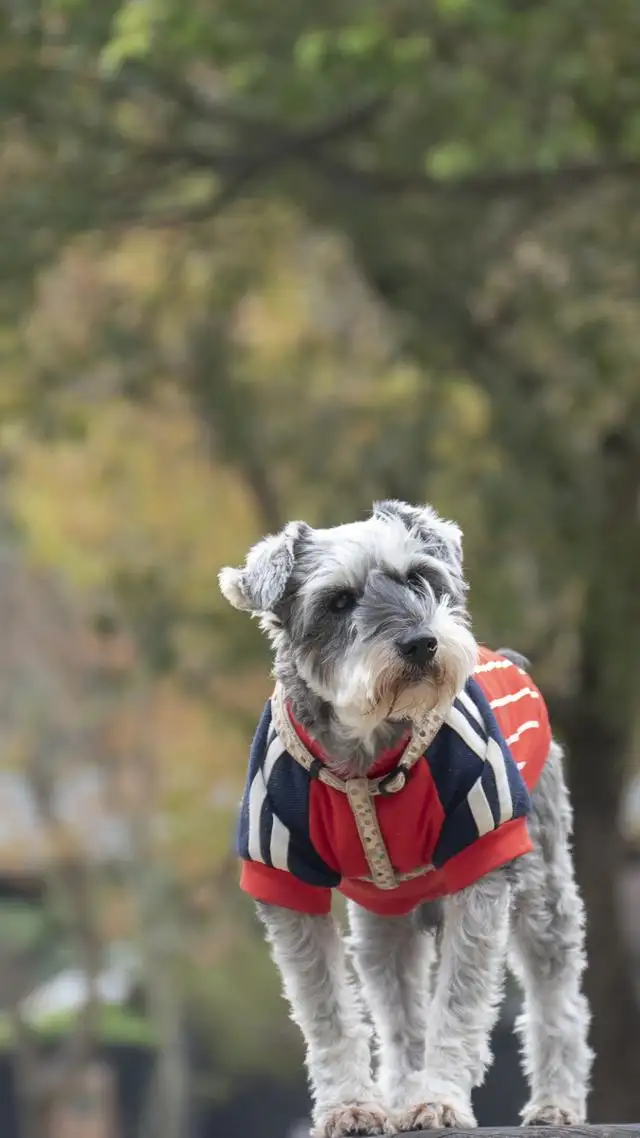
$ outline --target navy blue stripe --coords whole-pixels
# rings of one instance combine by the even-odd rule
[[[441,805],[446,815],[456,808],[466,797],[470,789],[482,774],[483,762],[467,745],[455,731],[445,722],[426,752],[426,757]]]
[[[505,766],[513,804],[513,817],[519,817],[526,816],[531,810],[531,801],[528,789],[519,771],[493,711],[483,690],[477,681],[472,678],[467,685],[467,690],[480,712],[489,734],[499,745],[505,760]]]
[[[307,884],[328,887],[336,887],[342,878],[317,853],[310,839],[310,823],[309,814],[311,781],[307,773],[287,752],[283,752],[272,767],[266,798],[261,807],[259,826],[260,851],[266,866],[272,866],[270,848],[274,813],[289,831],[288,869],[296,877]],[[251,746],[247,777],[236,830],[236,852],[244,859],[249,860],[249,796],[251,784],[256,774],[262,775],[268,746],[275,734],[272,728],[271,705],[269,700],[264,709]]]
[[[494,828],[498,826],[501,821],[500,814],[499,799],[495,775],[492,766],[487,761],[484,768],[482,778],[482,786],[491,809],[493,820]]]
[[[268,736],[271,723],[271,701],[267,701],[259,721],[250,749],[249,761],[246,781],[237,822],[235,840],[235,851],[240,858],[249,859],[249,793],[254,776],[261,768],[266,750]]]
[[[272,863],[270,851],[270,845],[273,822],[273,813],[268,796],[261,805],[259,824],[259,833],[260,851],[265,864],[272,867]]]
[[[462,714],[478,736],[481,741],[485,742],[487,738],[487,731],[483,724],[479,723],[476,717],[467,709],[462,701],[457,698],[454,702],[454,707]]]
[[[286,751],[278,760],[273,769],[269,784],[269,796],[280,820],[287,828],[290,834],[288,865],[291,872],[299,879],[309,884],[334,887],[340,883],[341,877],[317,853],[310,838],[310,798],[311,780],[308,774]]]
[[[238,816],[235,835],[235,851],[238,856],[246,859],[248,856],[248,838],[249,834],[248,811],[248,795],[245,789]]]
[[[445,863],[471,845],[478,837],[477,827],[467,801],[465,800],[458,805],[454,813],[448,816],[445,820],[432,859],[435,868],[441,868]]]
[[[432,859],[438,869],[478,839],[478,830],[468,803],[469,790],[479,781],[489,804],[495,829],[500,825],[498,790],[492,766],[475,756],[457,734],[443,725],[426,756],[445,813],[445,817]],[[464,688],[480,712],[488,737],[494,739],[502,751],[512,802],[514,818],[526,816],[532,808],[529,793],[483,690],[477,681],[472,677]],[[474,727],[474,721],[457,700],[456,706]]]

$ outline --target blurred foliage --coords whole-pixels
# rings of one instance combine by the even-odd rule
[[[113,890],[100,885],[100,936],[134,936],[170,946],[155,958],[160,992],[171,978],[203,1028],[221,1069],[292,1060],[299,1046],[279,1012],[277,983],[235,890],[229,847],[251,728],[269,688],[267,652],[255,626],[223,605],[215,580],[220,565],[240,562],[249,543],[296,515],[324,525],[363,513],[378,495],[430,500],[464,526],[475,626],[480,637],[529,653],[574,758],[578,865],[592,919],[590,952],[599,963],[596,1022],[623,1003],[612,987],[622,959],[609,949],[618,848],[612,839],[625,772],[634,761],[640,643],[638,487],[640,483],[640,9],[634,0],[433,2],[358,0],[315,7],[299,0],[196,0],[8,1],[0,6],[0,353],[0,470],[16,632],[3,647],[11,729],[3,727],[5,766],[31,771],[34,752],[56,755],[56,779],[96,765],[112,812],[142,868]],[[606,1090],[598,1083],[596,1115],[614,1101],[631,1118],[638,1090],[614,1055],[617,1040],[639,1034],[614,1012],[598,1050],[613,1057]]]
[[[153,1048],[155,1040],[152,1028],[147,1018],[128,1010],[113,1006],[106,1005],[101,1008],[97,1027],[96,1036],[101,1044],[135,1046],[145,1048]],[[41,1017],[32,1027],[42,1043],[53,1043],[66,1036],[74,1028],[74,1015],[62,1012]],[[0,1052],[8,1050],[14,1042],[14,1034],[9,1016],[0,1015]]]

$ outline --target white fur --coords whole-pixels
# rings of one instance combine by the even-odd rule
[[[477,644],[468,627],[464,613],[452,607],[447,596],[437,606],[431,625],[431,631],[438,640],[436,680],[430,673],[422,681],[407,686],[394,700],[378,697],[378,692],[393,689],[401,673],[401,662],[396,651],[388,644],[355,645],[336,670],[334,683],[319,695],[332,702],[336,715],[343,725],[364,739],[385,719],[418,719],[436,707],[446,709],[461,690],[475,666],[477,658]],[[316,679],[311,673],[308,679],[312,687]]]

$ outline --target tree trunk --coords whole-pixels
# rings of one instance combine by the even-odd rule
[[[575,833],[574,844],[577,874],[587,912],[587,957],[586,989],[593,1016],[591,1042],[596,1054],[592,1093],[589,1106],[590,1122],[622,1122],[640,1119],[640,1011],[633,986],[629,948],[622,941],[619,900],[623,853],[618,821],[619,795],[622,769],[629,742],[603,723],[586,692],[575,700],[572,715],[556,726],[563,735],[569,752],[571,789],[575,813]]]

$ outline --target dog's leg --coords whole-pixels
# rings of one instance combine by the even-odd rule
[[[281,974],[284,990],[290,1004],[292,1017],[302,1030],[307,1046],[306,1058],[314,1105],[314,1134],[319,1138],[339,1138],[344,1135],[392,1133],[393,1128],[378,1100],[371,1074],[370,1033],[363,1019],[357,993],[348,973],[342,937],[332,917],[306,915],[277,907],[260,904],[257,911],[265,925],[273,956]]]
[[[498,1013],[502,992],[509,923],[510,887],[508,871],[503,869],[489,875],[471,887],[447,899],[441,958],[434,996],[429,1010],[426,1037],[425,1070],[419,1075],[412,1075],[405,1084],[407,1106],[399,1120],[399,1128],[404,1131],[449,1127],[468,1128],[476,1125],[471,1104],[471,1089],[481,1084],[491,1060],[490,1033]]]
[[[351,948],[365,998],[376,1029],[379,1061],[378,1081],[384,1105],[395,1111],[406,1102],[405,1086],[407,1079],[424,1070],[425,1053],[426,1013],[432,963],[435,956],[435,928],[428,931],[420,927],[418,913],[400,917],[381,917],[350,903]]]
[[[512,926],[512,965],[524,988],[525,1006],[517,1027],[522,1039],[524,1066],[530,1085],[530,1100],[523,1112],[524,1124],[568,1125],[584,1122],[592,1054],[587,1041],[590,1013],[581,986],[585,964],[584,941],[584,908],[575,883],[569,840],[571,829],[571,810],[563,776],[560,749],[554,744],[536,792],[530,827],[536,850],[517,863]]]

